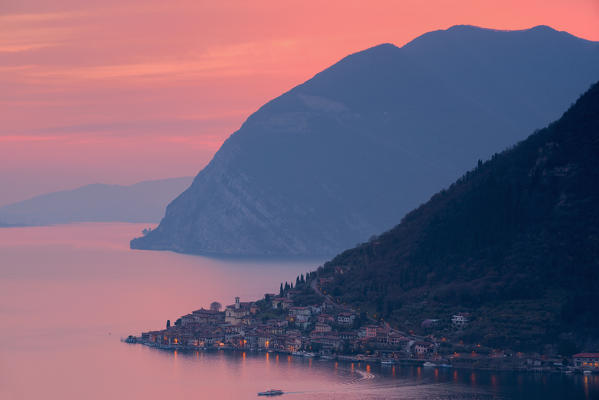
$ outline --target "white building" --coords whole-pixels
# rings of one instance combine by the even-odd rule
[[[452,325],[456,328],[461,328],[468,324],[469,320],[469,314],[465,313],[460,313],[453,315],[451,319]]]
[[[239,297],[235,297],[235,304],[227,306],[225,312],[225,322],[230,324],[234,326],[241,325],[244,317],[250,314],[249,308],[241,306],[240,299]]]
[[[354,325],[353,324],[355,319],[355,315],[352,313],[342,312],[337,315],[337,323],[341,325],[348,326]]]

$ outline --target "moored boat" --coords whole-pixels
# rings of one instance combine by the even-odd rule
[[[273,396],[282,395],[285,393],[281,390],[275,389],[271,389],[263,392],[259,392],[258,395],[259,396]]]

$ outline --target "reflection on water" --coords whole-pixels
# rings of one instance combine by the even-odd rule
[[[288,280],[320,264],[316,261],[296,262],[221,260],[162,252],[129,251],[127,242],[144,226],[131,224],[82,224],[56,227],[0,229],[0,322],[3,328],[0,343],[0,399],[157,399],[174,398],[255,399],[257,392],[273,387],[290,392],[286,397],[298,399],[524,399],[533,398],[556,399],[569,398],[590,399],[599,397],[599,376],[565,376],[461,371],[439,368],[422,368],[303,359],[274,353],[162,351],[141,346],[121,343],[119,338],[128,334],[164,327],[164,322],[217,300],[227,305],[236,294],[245,299],[253,299],[276,289],[282,280]]]
[[[194,368],[200,373],[205,373],[205,368],[225,364],[234,379],[240,376],[253,375],[260,383],[255,384],[257,388],[274,386],[281,387],[298,399],[326,398],[343,399],[525,399],[541,398],[546,399],[591,399],[599,394],[599,376],[566,376],[557,374],[551,375],[519,374],[508,372],[495,372],[462,370],[458,371],[446,368],[428,368],[424,369],[412,366],[383,366],[367,363],[348,363],[333,361],[314,362],[310,359],[285,356],[286,362],[276,365],[276,369],[271,370],[267,367],[276,355],[267,353],[213,351],[204,353],[204,357],[200,363],[194,355],[198,352],[180,353],[177,361],[185,363],[181,357],[193,360],[185,364],[185,368],[192,376]],[[249,398],[253,396],[240,391],[235,398]],[[165,350],[150,350],[157,352],[174,357],[173,352]]]

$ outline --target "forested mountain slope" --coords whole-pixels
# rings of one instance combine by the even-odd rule
[[[339,301],[351,304],[405,328],[418,330],[424,318],[448,318],[453,312],[471,311],[475,319],[463,334],[465,339],[493,346],[509,346],[516,349],[540,349],[543,344],[599,342],[599,322],[597,311],[599,284],[599,84],[595,84],[560,119],[508,150],[479,165],[456,182],[407,215],[398,226],[370,241],[339,255],[319,269],[319,277],[335,277],[325,288]]]

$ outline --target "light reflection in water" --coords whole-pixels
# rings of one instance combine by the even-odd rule
[[[356,400],[380,398],[422,400],[427,399],[450,400],[499,399],[505,400],[541,398],[545,400],[599,398],[599,376],[567,376],[546,375],[543,379],[525,374],[476,372],[476,388],[469,384],[470,371],[451,371],[440,368],[438,374],[432,369],[417,369],[412,366],[383,368],[375,363],[349,364],[342,362],[326,363],[287,356],[287,362],[275,366],[276,354],[265,356],[261,353],[218,351],[162,351],[141,346],[120,343],[117,337],[162,327],[166,321],[216,300],[226,303],[237,295],[249,300],[279,285],[280,281],[306,271],[318,263],[288,265],[284,263],[231,262],[164,252],[133,252],[128,249],[128,240],[146,226],[105,224],[0,230],[0,321],[20,328],[5,330],[0,346],[0,399],[72,399],[101,400],[125,398],[151,400],[173,398],[256,399],[256,392],[272,387],[298,392],[291,397],[296,400]],[[355,372],[363,367],[370,370],[371,378]],[[101,390],[89,391],[90,386]]]
[[[589,399],[589,377],[590,376],[586,375],[584,377],[583,383],[584,381],[584,388],[585,398]]]

